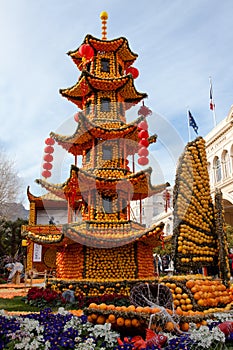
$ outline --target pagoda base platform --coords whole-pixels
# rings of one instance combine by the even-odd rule
[[[48,287],[59,292],[63,292],[66,290],[71,290],[75,292],[75,296],[81,295],[89,297],[94,297],[109,294],[116,294],[120,295],[129,296],[131,290],[134,285],[141,283],[153,283],[157,281],[156,277],[152,276],[151,278],[145,279],[137,279],[123,280],[117,279],[105,281],[95,280],[83,280],[85,279],[79,280],[63,279],[53,278],[48,280],[45,287]]]

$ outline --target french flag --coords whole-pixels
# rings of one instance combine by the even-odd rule
[[[213,91],[212,86],[212,82],[210,79],[210,110],[214,110],[215,106],[214,102],[213,101]]]

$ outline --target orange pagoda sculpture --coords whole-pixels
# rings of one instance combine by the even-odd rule
[[[49,193],[67,204],[67,223],[60,225],[39,225],[33,222],[32,215],[28,226],[23,226],[22,233],[30,243],[30,248],[35,243],[43,246],[43,249],[56,250],[56,277],[49,282],[59,287],[68,287],[83,291],[91,284],[100,283],[103,288],[105,282],[114,282],[120,286],[123,281],[135,283],[141,280],[154,280],[153,248],[162,242],[163,224],[147,228],[139,222],[132,220],[130,201],[139,201],[142,208],[141,201],[147,197],[163,191],[170,184],[166,183],[156,186],[151,185],[151,167],[135,172],[135,154],[139,154],[138,163],[143,166],[147,165],[148,146],[156,140],[156,135],[148,136],[146,117],[151,112],[143,103],[138,112],[138,118],[133,122],[127,123],[125,112],[148,96],[136,90],[133,82],[139,72],[132,65],[138,56],[130,50],[127,39],[123,37],[107,41],[106,25],[107,15],[104,11],[101,15],[103,25],[102,40],[88,34],[78,49],[68,53],[81,72],[78,82],[70,88],[60,90],[61,95],[75,104],[81,111],[76,114],[77,128],[73,135],[65,136],[50,132],[50,139],[54,141],[74,156],[74,165],[71,166],[69,178],[63,184],[53,184],[44,179],[35,180]],[[34,206],[40,200],[30,195],[30,201]],[[30,253],[27,264],[32,267]],[[89,294],[94,295],[98,291],[94,288]],[[82,167],[76,166],[81,157]],[[47,171],[44,176],[49,176]]]

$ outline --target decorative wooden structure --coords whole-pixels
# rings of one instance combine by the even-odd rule
[[[156,186],[151,185],[151,168],[135,172],[135,155],[140,151],[139,164],[147,164],[147,146],[156,141],[156,135],[148,135],[146,119],[151,112],[143,103],[138,112],[138,117],[134,122],[126,123],[126,111],[144,99],[147,95],[136,90],[134,80],[139,73],[132,65],[138,56],[130,50],[127,39],[123,37],[111,40],[106,40],[106,12],[104,14],[103,36],[101,40],[88,34],[79,48],[68,53],[81,72],[78,82],[70,88],[60,90],[61,94],[76,105],[81,111],[74,116],[78,123],[74,135],[66,136],[51,132],[50,137],[58,144],[74,156],[74,165],[71,166],[69,179],[61,184],[53,184],[44,179],[35,180],[50,193],[67,201],[68,222],[63,225],[39,227],[32,221],[22,229],[22,234],[31,242],[40,244],[44,247],[56,247],[56,279],[54,283],[61,284],[61,281],[74,282],[76,286],[90,281],[103,283],[109,281],[138,281],[143,279],[154,280],[153,247],[162,243],[163,224],[149,228],[131,220],[130,201],[141,200],[164,190],[170,184],[166,183]],[[82,221],[76,221],[76,213],[80,208],[82,216]],[[82,158],[82,166],[78,168],[78,157]],[[129,166],[129,159],[132,160],[132,170]]]

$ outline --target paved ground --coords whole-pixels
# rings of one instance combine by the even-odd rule
[[[24,284],[25,283],[15,284],[0,284],[0,298],[6,298],[10,299],[16,296],[26,296],[29,289],[33,286],[44,287],[44,280],[42,279],[34,279],[31,284],[29,280],[28,283]]]

